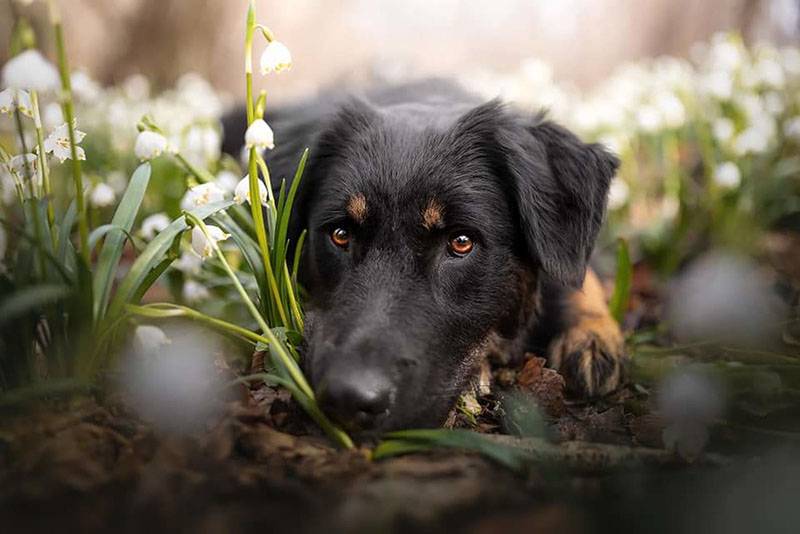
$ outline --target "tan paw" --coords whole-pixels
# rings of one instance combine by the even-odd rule
[[[625,356],[623,338],[617,325],[609,316],[582,321],[554,340],[549,349],[549,364],[563,375],[569,392],[580,397],[591,398],[605,395],[617,389],[623,381]]]

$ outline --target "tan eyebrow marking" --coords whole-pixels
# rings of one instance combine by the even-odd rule
[[[423,225],[427,230],[431,230],[435,227],[442,223],[444,210],[440,203],[435,199],[431,198],[422,213]]]
[[[348,214],[352,217],[354,221],[360,224],[365,221],[367,214],[367,205],[365,196],[360,193],[350,197],[346,207]]]

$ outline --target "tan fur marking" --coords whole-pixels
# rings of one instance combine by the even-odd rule
[[[365,221],[367,214],[367,204],[365,196],[359,193],[350,197],[347,206],[347,211],[354,221],[360,224]]]
[[[423,225],[426,229],[431,230],[442,222],[444,213],[443,208],[436,199],[430,199],[425,208],[422,214],[423,221]]]

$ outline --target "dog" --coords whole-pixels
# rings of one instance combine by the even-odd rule
[[[329,93],[301,104],[266,112],[265,118],[275,131],[276,147],[265,154],[273,178],[292,177],[304,147],[311,151],[295,204],[290,233],[293,244],[305,228],[308,232],[301,260],[300,283],[309,293],[302,365],[325,412],[356,435],[373,435],[395,429],[440,426],[475,375],[488,350],[520,358],[527,350],[547,355],[549,365],[561,372],[571,394],[591,399],[618,389],[623,379],[625,356],[621,331],[607,308],[599,279],[587,266],[604,216],[608,186],[619,164],[617,158],[599,144],[587,144],[542,114],[526,115],[498,101],[485,102],[447,81],[428,80],[401,85],[380,87],[355,97]],[[239,156],[246,124],[242,111],[226,116],[224,152]]]

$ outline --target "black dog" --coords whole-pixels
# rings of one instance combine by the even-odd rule
[[[267,112],[266,119],[275,130],[276,148],[266,154],[273,178],[292,177],[303,147],[310,146],[310,159],[300,188],[292,234],[293,243],[303,228],[309,229],[302,262],[302,283],[309,293],[304,366],[325,411],[351,430],[373,431],[441,425],[478,368],[481,358],[491,349],[518,356],[528,349],[548,354],[550,365],[562,371],[572,392],[588,397],[605,394],[620,385],[623,355],[620,331],[606,309],[601,286],[586,266],[604,215],[608,185],[619,162],[599,145],[585,144],[563,128],[540,116],[525,116],[495,101],[482,103],[450,83],[429,81],[377,90],[356,99],[329,95],[293,108]],[[225,119],[226,151],[238,156],[245,127],[241,112]]]

